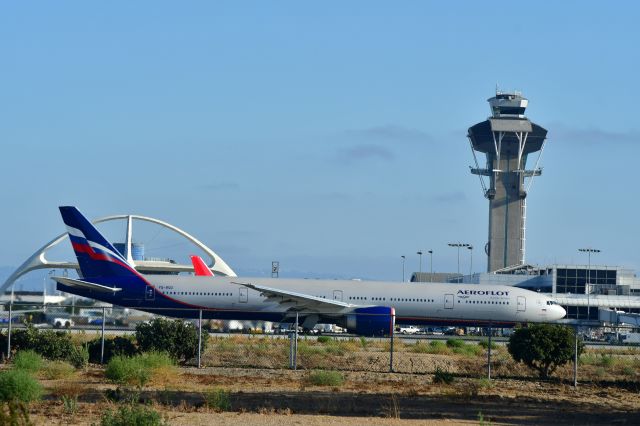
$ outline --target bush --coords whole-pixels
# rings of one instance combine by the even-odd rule
[[[317,342],[323,344],[331,342],[331,338],[328,336],[318,336],[317,338]]]
[[[0,372],[0,401],[5,402],[19,402],[28,403],[35,400],[40,399],[43,391],[42,387],[39,382],[30,375],[27,371],[21,370],[6,370]]]
[[[174,366],[175,362],[167,353],[163,352],[157,352],[153,351],[155,352],[151,352],[140,354],[138,357],[141,363],[152,370],[164,367]]]
[[[170,320],[162,318],[157,318],[149,323],[141,323],[136,328],[136,338],[140,351],[163,351],[180,363],[184,363],[195,357],[198,351],[198,330],[192,323],[179,320]],[[202,333],[202,352],[205,351],[208,338],[208,333]]]
[[[207,407],[216,411],[216,412],[229,411],[231,410],[230,396],[229,392],[222,389],[215,389],[205,394],[205,398]]]
[[[125,405],[120,407],[116,410],[108,410],[102,415],[101,422],[101,426],[160,426],[166,424],[159,412],[147,407],[136,405]]]
[[[457,347],[453,347],[452,350],[455,354],[458,354],[470,357],[482,355],[483,351],[482,347],[478,345],[474,344],[469,344],[463,343],[463,345]]]
[[[447,339],[446,344],[448,347],[453,348],[459,348],[465,346],[465,342],[463,340],[459,339]]]
[[[41,331],[29,324],[26,329],[15,330],[12,334],[12,349],[17,351],[24,350],[32,350],[47,359],[52,360],[70,360],[75,350],[70,334],[66,332],[47,330]]]
[[[487,349],[489,348],[489,343],[488,339],[484,340],[480,340],[478,343],[479,346],[486,350]],[[491,349],[494,350],[498,347],[496,343],[492,341],[491,344]]]
[[[575,335],[572,329],[566,326],[546,324],[535,324],[525,328],[516,329],[511,336],[507,347],[510,354],[516,362],[522,362],[539,373],[539,377],[547,379],[558,367],[574,359]],[[578,339],[578,358],[584,349],[584,344]]]
[[[72,365],[67,362],[57,360],[59,361],[51,361],[47,362],[42,370],[42,376],[47,379],[52,380],[64,378],[68,378],[75,373],[75,369]]]
[[[109,362],[105,371],[105,376],[114,383],[121,385],[133,385],[141,389],[147,384],[157,370],[173,366],[173,361],[167,354],[163,353],[152,352],[139,355],[133,357],[115,356]]]
[[[118,336],[112,339],[105,339],[104,348],[104,362],[108,363],[111,358],[117,355],[132,356],[138,353],[137,348],[131,338]],[[101,363],[101,338],[98,338],[88,342],[87,346],[89,354],[89,361],[93,363]]]
[[[152,372],[150,368],[143,363],[139,357],[128,358],[130,357],[115,356],[111,359],[106,368],[105,375],[108,379],[117,384],[122,386],[133,385],[140,389],[144,387],[151,377]]]
[[[435,372],[434,375],[433,379],[433,383],[438,383],[449,384],[453,383],[455,379],[452,373],[449,372],[438,367]]]
[[[67,358],[67,361],[75,367],[75,368],[80,369],[84,368],[88,365],[89,357],[89,353],[86,346],[74,346],[73,349]]]
[[[14,368],[28,372],[33,374],[38,372],[42,368],[43,364],[43,360],[41,356],[37,353],[32,350],[20,350],[13,358],[13,364]]]
[[[345,383],[345,379],[342,373],[335,371],[315,371],[310,373],[307,379],[308,383],[312,385],[319,386],[341,386]]]

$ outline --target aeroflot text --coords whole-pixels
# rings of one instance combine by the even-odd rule
[[[484,290],[458,290],[458,295],[464,294],[465,295],[482,295],[503,296],[507,296],[509,295],[509,291],[504,291]]]

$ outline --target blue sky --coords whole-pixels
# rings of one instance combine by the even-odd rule
[[[636,104],[640,97],[637,10],[636,3],[542,2],[538,4],[469,2],[57,2],[4,2],[0,7],[0,200],[0,266],[9,271],[50,238],[64,231],[56,206],[73,203],[92,218],[119,213],[134,213],[158,217],[185,229],[209,245],[241,274],[269,270],[271,260],[281,261],[283,275],[401,279],[400,255],[407,255],[407,271],[418,269],[417,249],[434,250],[435,271],[456,271],[456,252],[446,244],[458,240],[474,244],[474,271],[484,269],[488,206],[476,177],[467,171],[472,162],[465,129],[489,116],[488,103],[496,87],[521,90],[530,100],[527,116],[550,131],[542,161],[544,175],[535,181],[528,199],[527,260],[532,263],[587,263],[577,249],[588,245],[603,250],[593,261],[640,269],[637,176],[640,136]],[[469,268],[466,252],[462,268]]]

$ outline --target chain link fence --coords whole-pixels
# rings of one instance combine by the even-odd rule
[[[510,329],[476,328],[409,328],[411,334],[401,334],[399,327],[388,337],[365,337],[340,332],[338,327],[322,327],[322,333],[315,330],[305,333],[293,323],[281,324],[258,321],[225,321],[215,318],[221,311],[189,310],[189,315],[200,333],[209,333],[208,343],[194,362],[200,367],[234,368],[327,370],[365,372],[390,372],[412,374],[437,374],[441,372],[461,377],[488,378],[538,379],[538,372],[514,360],[508,349]],[[613,325],[605,327],[582,327],[570,326],[575,334],[585,345],[576,365],[570,362],[559,367],[552,376],[568,382],[640,382],[640,334],[627,327]],[[135,333],[135,326],[142,321],[149,321],[153,316],[133,311],[111,308],[85,308],[83,315],[72,315],[69,306],[57,307],[28,306],[32,312],[25,312],[25,306],[7,305],[2,313],[0,327],[2,334],[9,337],[6,353],[10,354],[10,331],[23,326],[25,321],[31,321],[37,328],[51,328],[56,326],[76,335],[76,340],[107,339],[120,335]],[[55,320],[68,321],[57,325]]]

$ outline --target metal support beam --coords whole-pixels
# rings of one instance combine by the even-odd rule
[[[100,363],[104,365],[104,358],[105,338],[105,331],[106,315],[106,311],[105,307],[102,307],[102,314],[101,335],[101,350]]]
[[[199,310],[198,331],[198,357],[197,361],[199,370],[201,367],[201,359],[202,339],[202,309]]]

